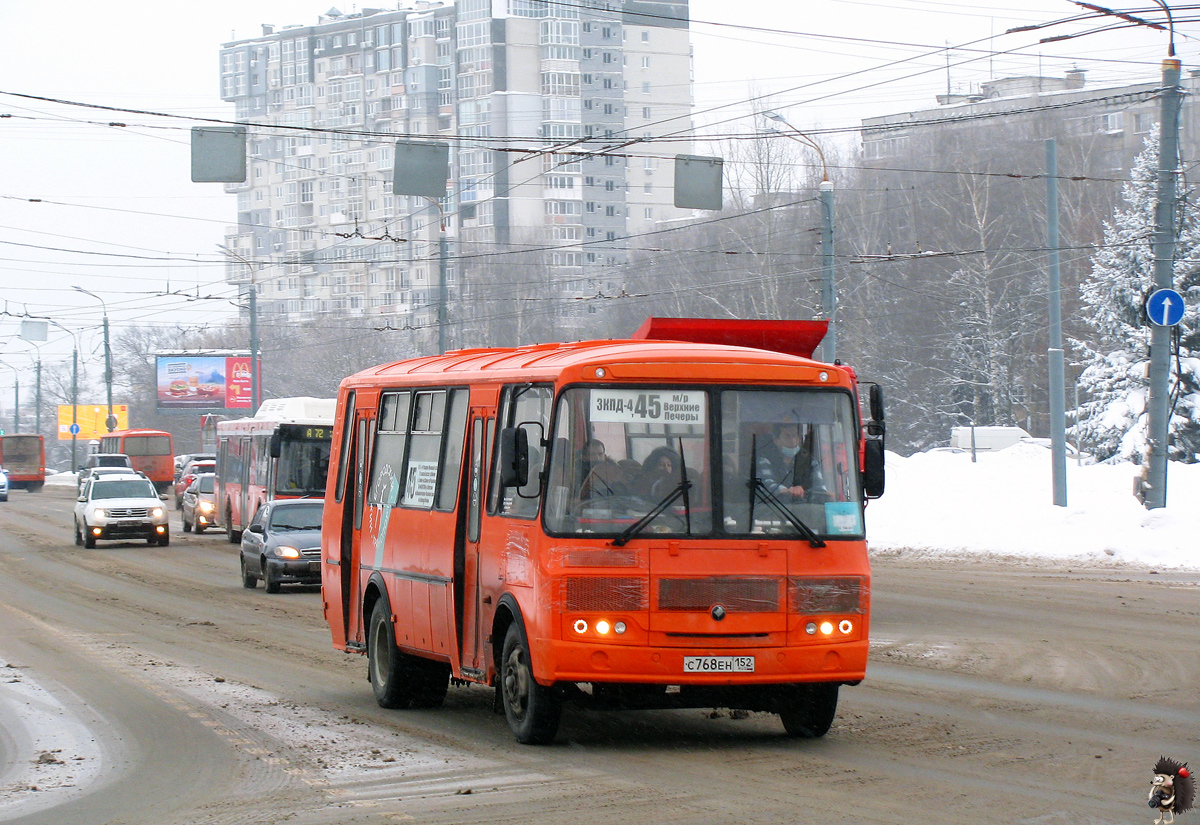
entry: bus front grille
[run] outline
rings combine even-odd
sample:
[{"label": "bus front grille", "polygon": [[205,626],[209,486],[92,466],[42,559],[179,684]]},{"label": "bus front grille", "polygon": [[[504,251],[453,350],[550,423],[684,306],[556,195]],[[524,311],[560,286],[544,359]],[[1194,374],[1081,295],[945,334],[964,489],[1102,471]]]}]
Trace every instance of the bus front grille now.
[{"label": "bus front grille", "polygon": [[640,578],[624,577],[569,577],[564,580],[565,596],[564,600],[565,610],[572,612],[643,611],[648,610],[646,581]]},{"label": "bus front grille", "polygon": [[715,605],[721,605],[731,612],[762,613],[780,611],[782,583],[778,578],[718,577],[705,578],[663,578],[658,581],[658,610],[667,611],[707,612]]}]

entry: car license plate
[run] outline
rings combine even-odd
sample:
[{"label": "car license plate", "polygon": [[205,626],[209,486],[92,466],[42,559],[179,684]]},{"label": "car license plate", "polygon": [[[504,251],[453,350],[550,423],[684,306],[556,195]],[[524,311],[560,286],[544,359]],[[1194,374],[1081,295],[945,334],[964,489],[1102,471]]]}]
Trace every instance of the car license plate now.
[{"label": "car license plate", "polygon": [[320,561],[309,561],[309,572],[314,573],[320,571]]},{"label": "car license plate", "polygon": [[684,673],[718,673],[722,672],[737,673],[755,673],[755,658],[751,656],[685,656],[683,662]]}]

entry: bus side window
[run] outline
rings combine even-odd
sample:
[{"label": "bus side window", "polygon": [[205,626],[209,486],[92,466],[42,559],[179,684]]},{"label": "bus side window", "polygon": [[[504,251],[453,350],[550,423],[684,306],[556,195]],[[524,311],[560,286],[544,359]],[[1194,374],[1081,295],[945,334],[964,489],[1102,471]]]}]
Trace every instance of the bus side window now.
[{"label": "bus side window", "polygon": [[451,397],[446,424],[436,509],[449,512],[454,509],[460,484],[468,406],[468,389],[456,389],[451,391]]},{"label": "bus side window", "polygon": [[341,431],[342,441],[340,445],[335,496],[335,501],[340,503],[343,499],[345,491],[345,485],[348,469],[348,459],[353,436],[353,417],[355,406],[355,393],[352,391],[347,394]]},{"label": "bus side window", "polygon": [[368,503],[372,505],[396,506],[403,491],[402,467],[407,439],[411,396],[408,392],[384,394],[381,399],[375,448],[371,466],[371,480]]}]

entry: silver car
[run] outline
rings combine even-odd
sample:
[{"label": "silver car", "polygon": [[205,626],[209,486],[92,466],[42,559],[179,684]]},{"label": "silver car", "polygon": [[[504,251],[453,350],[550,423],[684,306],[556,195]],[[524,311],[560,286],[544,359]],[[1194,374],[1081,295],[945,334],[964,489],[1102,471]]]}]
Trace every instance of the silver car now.
[{"label": "silver car", "polygon": [[75,506],[73,522],[75,544],[94,549],[97,540],[144,539],[150,544],[169,545],[168,513],[164,503],[165,496],[160,496],[151,481],[142,476],[130,475],[107,475],[89,479]]}]

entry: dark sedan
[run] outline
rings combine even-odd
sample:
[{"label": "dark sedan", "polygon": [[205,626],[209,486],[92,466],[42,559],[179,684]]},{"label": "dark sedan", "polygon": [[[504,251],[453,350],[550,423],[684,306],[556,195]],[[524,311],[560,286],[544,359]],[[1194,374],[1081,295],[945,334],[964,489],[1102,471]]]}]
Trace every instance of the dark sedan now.
[{"label": "dark sedan", "polygon": [[278,593],[282,584],[320,585],[321,581],[321,525],[323,502],[319,500],[289,499],[268,502],[261,506],[243,534],[241,542],[240,564],[243,587],[254,589],[261,578],[268,593]]}]

